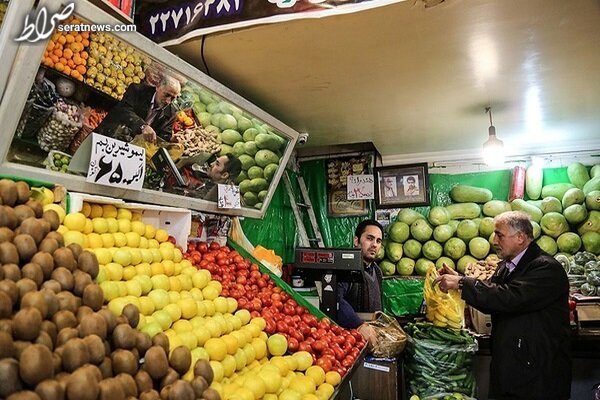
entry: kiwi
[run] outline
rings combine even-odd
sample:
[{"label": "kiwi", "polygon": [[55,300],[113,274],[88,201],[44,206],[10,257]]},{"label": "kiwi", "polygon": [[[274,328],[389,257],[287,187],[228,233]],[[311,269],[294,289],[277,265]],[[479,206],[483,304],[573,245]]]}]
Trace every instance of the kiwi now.
[{"label": "kiwi", "polygon": [[51,351],[46,346],[39,344],[32,344],[25,349],[22,353],[19,362],[19,372],[22,380],[29,385],[34,386],[43,380],[53,378],[54,372]]},{"label": "kiwi", "polygon": [[125,400],[125,392],[122,386],[119,381],[115,378],[110,378],[104,380],[99,383],[99,395],[98,400]]},{"label": "kiwi", "polygon": [[153,389],[153,383],[152,378],[146,370],[140,369],[137,373],[134,378],[136,385],[138,393],[142,393]]},{"label": "kiwi", "polygon": [[178,380],[173,383],[169,392],[169,400],[195,400],[196,396],[193,388],[190,383],[183,380]]},{"label": "kiwi", "polygon": [[22,221],[19,227],[19,234],[29,234],[35,241],[36,245],[38,245],[46,235],[47,233],[42,225],[38,219],[34,217],[30,217]]},{"label": "kiwi", "polygon": [[54,260],[51,254],[40,250],[35,254],[33,256],[30,261],[37,264],[43,269],[44,275],[45,280],[49,280],[54,269]]},{"label": "kiwi", "polygon": [[14,230],[17,226],[18,221],[15,213],[13,208],[5,206],[0,206],[0,226],[10,228],[8,229]]},{"label": "kiwi", "polygon": [[115,377],[120,383],[124,390],[126,396],[137,397],[138,391],[135,380],[132,375],[121,373]]},{"label": "kiwi", "polygon": [[152,346],[152,340],[148,334],[144,332],[136,331],[136,349],[137,349],[140,356],[141,357],[143,357],[148,349]]},{"label": "kiwi", "polygon": [[8,294],[5,293],[0,291],[0,319],[7,318],[11,316],[12,314],[12,310],[13,306],[12,301]]},{"label": "kiwi", "polygon": [[98,274],[99,270],[99,266],[97,258],[95,254],[91,252],[87,251],[83,251],[77,259],[78,269],[89,274],[93,280]]},{"label": "kiwi", "polygon": [[48,290],[56,294],[60,292],[62,288],[59,282],[55,280],[51,279],[46,281],[42,284],[42,289]]},{"label": "kiwi", "polygon": [[102,316],[96,313],[92,313],[83,317],[79,326],[79,333],[82,338],[91,334],[94,334],[98,336],[102,339],[105,339],[107,336],[107,326],[106,322]]},{"label": "kiwi", "polygon": [[75,328],[67,327],[60,330],[57,335],[56,342],[56,346],[62,346],[69,342],[71,340],[78,337],[79,331]]},{"label": "kiwi", "polygon": [[90,354],[85,342],[81,339],[77,338],[73,338],[64,344],[62,355],[62,363],[64,371],[73,372],[78,368],[90,362]]},{"label": "kiwi", "polygon": [[134,348],[136,343],[136,337],[134,329],[130,325],[126,324],[118,324],[114,329],[112,333],[112,342],[115,348],[127,349],[128,350]]},{"label": "kiwi", "polygon": [[169,354],[169,342],[168,337],[162,332],[155,335],[152,340],[153,341],[153,345],[157,345],[161,346],[164,350],[166,354]]},{"label": "kiwi", "polygon": [[[83,291],[82,304],[87,306],[96,311],[100,310],[102,306],[104,301],[104,297],[103,292],[99,285],[93,283],[89,283]],[[89,275],[79,271],[80,272],[89,278]]]},{"label": "kiwi", "polygon": [[86,273],[79,270],[76,270],[72,272],[74,279],[74,286],[73,291],[76,296],[82,297],[85,287],[92,283],[92,279],[89,274]]},{"label": "kiwi", "polygon": [[127,319],[129,323],[129,324],[132,328],[136,328],[139,322],[139,311],[137,307],[133,304],[129,303],[131,304],[128,304],[123,308],[122,313]]},{"label": "kiwi", "polygon": [[221,398],[218,392],[214,389],[209,387],[209,388],[205,390],[202,394],[202,398],[205,400],[221,400]]},{"label": "kiwi", "polygon": [[33,291],[25,294],[21,300],[20,308],[30,307],[38,308],[44,320],[47,317],[48,313],[48,305],[45,298],[43,293],[40,291]]},{"label": "kiwi", "polygon": [[12,336],[13,334],[13,320],[11,319],[1,319],[0,322],[0,332],[5,332]]},{"label": "kiwi", "polygon": [[16,247],[18,252],[21,263],[28,262],[37,251],[37,246],[35,241],[30,235],[26,234],[19,234],[13,239],[13,243]]},{"label": "kiwi", "polygon": [[49,379],[41,382],[36,386],[35,391],[40,397],[43,400],[63,400],[65,395],[63,386],[57,381],[53,379]]},{"label": "kiwi", "polygon": [[166,353],[163,347],[155,345],[146,350],[145,357],[144,367],[153,379],[159,379],[163,377],[167,372],[168,368],[168,362],[167,358]]},{"label": "kiwi", "polygon": [[31,341],[17,340],[15,341],[14,342],[15,354],[15,358],[18,359],[21,357],[22,352],[32,344]]},{"label": "kiwi", "polygon": [[106,354],[104,344],[102,340],[99,336],[95,335],[89,335],[82,339],[87,346],[90,357],[90,363],[98,365],[103,361]]},{"label": "kiwi", "polygon": [[64,291],[59,292],[56,296],[59,302],[59,306],[60,310],[66,310],[71,311],[75,315],[76,312],[80,304],[81,300],[73,295],[71,292],[66,291],[62,290]]},{"label": "kiwi", "polygon": [[201,398],[203,393],[209,386],[205,379],[201,376],[196,376],[191,382],[192,387],[194,391],[196,398]]},{"label": "kiwi", "polygon": [[[51,275],[51,278],[59,282],[63,291],[71,291],[74,286],[74,279],[72,274],[70,270],[64,267],[55,268]],[[58,265],[60,264],[55,264]]]},{"label": "kiwi", "polygon": [[181,375],[185,374],[190,368],[191,362],[191,353],[189,349],[185,346],[179,346],[171,352],[169,358],[169,362],[172,368],[178,372]]},{"label": "kiwi", "polygon": [[20,225],[22,221],[28,218],[32,217],[36,217],[34,210],[29,207],[29,206],[22,204],[21,205],[15,206],[14,209],[17,219],[17,224]]},{"label": "kiwi", "polygon": [[98,367],[101,372],[103,379],[105,379],[113,376],[112,366],[112,362],[110,358],[111,357],[106,356],[102,362],[98,365]]},{"label": "kiwi", "polygon": [[19,291],[19,299],[22,299],[24,295],[28,293],[28,292],[35,291],[37,290],[37,286],[35,282],[31,279],[27,278],[22,278],[16,282],[16,285]]},{"label": "kiwi", "polygon": [[7,205],[11,207],[14,206],[18,199],[18,191],[16,183],[14,181],[7,179],[0,179],[0,197],[3,203],[1,204]]},{"label": "kiwi", "polygon": [[111,334],[113,331],[116,325],[116,317],[108,309],[104,308],[105,309],[101,309],[96,313],[104,318],[107,328],[107,333]]},{"label": "kiwi", "polygon": [[74,259],[74,260],[78,260],[78,258],[83,251],[83,249],[79,244],[75,243],[72,243],[65,247],[67,247],[72,252]]},{"label": "kiwi", "polygon": [[169,394],[171,387],[171,385],[168,385],[161,388],[160,395],[161,400],[169,400]]},{"label": "kiwi", "polygon": [[57,267],[63,267],[72,272],[75,268],[75,259],[71,250],[65,247],[61,247],[56,250],[53,254],[54,261]]},{"label": "kiwi", "polygon": [[15,305],[19,299],[19,289],[15,282],[11,280],[7,279],[3,279],[5,280],[0,281],[0,292],[3,292],[9,296],[13,305]]},{"label": "kiwi", "polygon": [[52,238],[56,240],[59,244],[59,247],[63,247],[64,245],[64,240],[63,235],[55,231],[51,231],[45,235],[45,238]]},{"label": "kiwi", "polygon": [[77,312],[76,317],[79,325],[80,322],[81,324],[82,319],[86,316],[94,313],[94,312],[90,307],[83,305],[77,309]]},{"label": "kiwi", "polygon": [[138,360],[134,354],[130,351],[122,349],[117,349],[111,354],[111,358],[113,367],[113,373],[115,374],[124,373],[132,375],[135,375],[138,369]]},{"label": "kiwi", "polygon": [[53,315],[52,320],[55,324],[58,331],[60,331],[65,328],[69,327],[70,328],[75,328],[77,325],[77,321],[76,317],[74,313],[68,310],[60,310]]},{"label": "kiwi", "polygon": [[50,224],[50,228],[52,231],[56,231],[60,225],[60,219],[57,213],[53,210],[45,210],[47,211],[43,211],[43,214],[39,216],[35,215],[39,218],[40,217],[45,220]]},{"label": "kiwi", "polygon": [[18,311],[13,318],[13,335],[14,339],[30,341],[37,338],[41,329],[42,317],[41,313],[37,308],[27,307]]},{"label": "kiwi", "polygon": [[21,390],[23,385],[21,380],[19,376],[19,363],[15,359],[11,358],[7,358],[0,360],[0,397],[5,398],[12,394]]},{"label": "kiwi", "polygon": [[25,204],[29,199],[31,195],[29,184],[23,181],[17,181],[15,184],[17,195],[17,199],[16,204]]},{"label": "kiwi", "polygon": [[160,396],[158,392],[155,390],[151,389],[141,393],[139,399],[142,400],[160,400]]},{"label": "kiwi", "polygon": [[[14,231],[7,227],[3,226],[1,227],[0,228],[0,243],[5,242],[12,242],[13,239],[15,235]],[[0,210],[0,215],[2,211],[3,210]],[[1,206],[0,209],[2,208]]]},{"label": "kiwi", "polygon": [[19,264],[19,251],[13,243],[9,242],[2,242],[0,245],[0,264]]},{"label": "kiwi", "polygon": [[160,381],[160,388],[163,388],[172,384],[178,380],[179,378],[179,374],[172,368],[168,368],[167,372]]},{"label": "kiwi", "polygon": [[44,275],[43,271],[39,265],[35,263],[27,263],[22,267],[21,272],[22,278],[28,278],[34,281],[37,287],[40,288],[44,280]]},{"label": "kiwi", "polygon": [[62,372],[62,359],[60,355],[56,351],[52,353],[53,357],[53,364],[55,375],[55,379],[56,377],[56,375]]},{"label": "kiwi", "polygon": [[127,319],[124,315],[121,315],[116,317],[116,325],[125,324],[129,324],[128,320]]},{"label": "kiwi", "polygon": [[39,251],[48,253],[52,254],[53,253],[59,248],[59,244],[58,243],[55,239],[51,238],[44,238],[41,242],[38,249]]},{"label": "kiwi", "polygon": [[15,263],[7,263],[2,266],[4,278],[16,282],[22,278],[21,270],[20,270],[19,266]]},{"label": "kiwi", "polygon": [[59,309],[60,305],[57,297],[55,293],[51,290],[44,288],[43,287],[40,291],[48,308],[46,318],[51,318]]},{"label": "kiwi", "polygon": [[36,339],[34,343],[42,345],[46,347],[51,351],[53,351],[54,347],[54,343],[51,336],[46,332],[42,330],[41,330],[39,335]]},{"label": "kiwi", "polygon": [[4,279],[4,271],[1,267],[0,270],[0,281]]},{"label": "kiwi", "polygon": [[74,399],[83,400],[96,400],[99,394],[99,386],[96,378],[89,370],[78,370],[71,375],[67,381],[66,390],[66,397],[70,400]]},{"label": "kiwi", "polygon": [[55,324],[51,321],[50,320],[46,320],[42,322],[41,328],[41,332],[46,332],[50,337],[53,343],[55,343],[58,335],[58,331]]},{"label": "kiwi", "polygon": [[35,392],[31,391],[22,391],[15,393],[7,397],[7,400],[41,400],[39,396]]},{"label": "kiwi", "polygon": [[11,335],[6,332],[0,331],[0,359],[11,357],[13,357],[15,352],[13,339]]},{"label": "kiwi", "polygon": [[34,217],[38,218],[42,217],[44,210],[43,212],[43,207],[41,203],[40,202],[36,200],[30,199],[24,204],[31,208],[34,212]]},{"label": "kiwi", "polygon": [[194,369],[194,376],[202,376],[206,381],[209,386],[211,385],[214,377],[214,373],[208,361],[209,360],[201,359],[196,362]]}]

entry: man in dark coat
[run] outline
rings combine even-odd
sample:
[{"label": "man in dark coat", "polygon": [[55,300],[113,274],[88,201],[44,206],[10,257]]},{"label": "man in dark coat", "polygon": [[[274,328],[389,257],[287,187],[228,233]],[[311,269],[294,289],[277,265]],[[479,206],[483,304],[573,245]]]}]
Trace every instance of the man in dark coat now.
[{"label": "man in dark coat", "polygon": [[484,281],[459,276],[445,265],[438,280],[441,290],[462,289],[462,298],[469,304],[485,313],[491,314],[492,320],[491,347],[492,355],[490,375],[490,398],[498,399],[549,400],[565,400],[570,398],[571,375],[570,336],[568,303],[569,285],[566,273],[558,262],[533,242],[533,231],[528,215],[522,212],[511,211],[496,216],[494,245],[499,256],[504,260],[490,280]]},{"label": "man in dark coat", "polygon": [[176,116],[176,110],[171,103],[180,94],[181,88],[179,81],[167,76],[162,79],[157,87],[144,84],[130,84],[119,103],[115,105],[95,131],[105,136],[114,137],[115,133],[120,126],[124,126],[129,129],[132,137],[141,133],[147,141],[155,142],[157,136],[167,141],[171,140],[173,122]]},{"label": "man in dark coat", "polygon": [[382,310],[382,295],[381,291],[382,281],[382,274],[381,270],[375,261],[376,256],[382,244],[383,228],[376,220],[366,220],[359,223],[355,231],[354,242],[354,247],[360,247],[364,268],[362,275],[362,282],[338,282],[337,295],[339,307],[338,312],[338,323],[342,326],[349,329],[357,328],[365,339],[373,342],[375,338],[375,333],[372,327],[364,322],[357,314],[357,312],[371,313]]}]

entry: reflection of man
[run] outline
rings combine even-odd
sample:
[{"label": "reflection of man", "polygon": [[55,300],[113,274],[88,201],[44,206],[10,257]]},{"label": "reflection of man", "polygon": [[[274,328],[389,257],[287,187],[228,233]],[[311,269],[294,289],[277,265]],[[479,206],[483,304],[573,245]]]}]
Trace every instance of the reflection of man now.
[{"label": "reflection of man", "polygon": [[406,183],[404,187],[404,192],[405,196],[418,196],[419,194],[419,189],[416,185],[416,180],[414,176],[408,176],[406,179]]},{"label": "reflection of man", "polygon": [[240,160],[233,154],[230,153],[216,158],[209,166],[206,174],[208,179],[198,191],[199,197],[203,198],[203,199],[216,202],[218,199],[218,184],[232,184],[242,170],[242,166]]},{"label": "reflection of man", "polygon": [[120,126],[124,126],[131,131],[131,137],[143,133],[145,140],[154,142],[157,136],[170,142],[172,131],[172,124],[176,116],[176,111],[171,102],[179,95],[181,88],[179,81],[166,75],[156,87],[145,84],[130,84],[123,96],[122,100],[113,107],[105,118],[95,131],[106,136],[114,137],[115,132]]},{"label": "reflection of man", "polygon": [[375,220],[366,220],[359,223],[355,231],[354,242],[355,247],[360,247],[364,267],[362,277],[362,282],[338,282],[338,291],[337,295],[339,304],[338,317],[338,323],[345,328],[357,328],[364,338],[373,342],[376,338],[375,333],[371,326],[363,323],[357,312],[371,313],[382,310],[381,290],[382,278],[382,272],[374,259],[381,247],[383,232],[383,227]]},{"label": "reflection of man", "polygon": [[494,245],[498,254],[503,260],[495,274],[487,281],[460,276],[444,264],[441,275],[437,280],[441,290],[462,289],[462,298],[469,304],[484,312],[491,314],[492,320],[491,346],[492,354],[490,377],[490,397],[501,399],[521,399],[533,400],[542,399],[565,400],[570,397],[571,377],[571,358],[569,350],[570,333],[568,300],[569,296],[569,283],[565,271],[553,257],[542,250],[533,240],[532,226],[528,215],[522,212],[513,211],[500,214],[495,218]]},{"label": "reflection of man", "polygon": [[396,197],[397,195],[397,190],[396,181],[395,177],[384,177],[384,191],[383,196],[386,197]]}]

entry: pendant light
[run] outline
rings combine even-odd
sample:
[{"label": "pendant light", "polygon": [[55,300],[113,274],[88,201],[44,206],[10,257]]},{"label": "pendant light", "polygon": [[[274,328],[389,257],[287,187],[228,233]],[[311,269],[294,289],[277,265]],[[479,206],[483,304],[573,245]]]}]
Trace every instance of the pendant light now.
[{"label": "pendant light", "polygon": [[485,108],[485,112],[489,114],[490,125],[488,129],[488,133],[489,137],[483,145],[483,156],[484,162],[488,165],[492,166],[496,166],[500,165],[504,163],[504,146],[503,141],[496,137],[496,129],[493,124],[491,106]]}]

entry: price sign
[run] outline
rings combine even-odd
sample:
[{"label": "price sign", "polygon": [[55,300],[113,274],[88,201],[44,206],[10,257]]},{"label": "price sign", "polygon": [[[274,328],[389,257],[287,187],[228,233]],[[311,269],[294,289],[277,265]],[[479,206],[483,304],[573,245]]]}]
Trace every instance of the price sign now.
[{"label": "price sign", "polygon": [[241,208],[240,191],[239,186],[232,185],[218,184],[218,208],[233,208],[237,209]]},{"label": "price sign", "polygon": [[374,199],[374,176],[370,174],[364,174],[360,175],[347,175],[347,200],[361,200]]},{"label": "price sign", "polygon": [[87,177],[88,182],[133,190],[141,190],[144,181],[146,160],[145,157],[145,149],[125,142],[94,133],[93,132],[91,153]]}]

